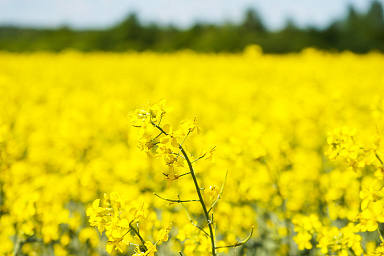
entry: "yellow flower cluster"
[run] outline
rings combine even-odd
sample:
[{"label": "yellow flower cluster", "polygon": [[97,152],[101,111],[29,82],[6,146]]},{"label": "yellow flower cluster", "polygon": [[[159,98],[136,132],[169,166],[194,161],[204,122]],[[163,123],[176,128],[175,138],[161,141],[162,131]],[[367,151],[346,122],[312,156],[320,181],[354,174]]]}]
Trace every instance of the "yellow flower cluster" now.
[{"label": "yellow flower cluster", "polygon": [[348,256],[351,251],[355,255],[360,255],[364,252],[362,248],[360,243],[362,239],[360,235],[356,234],[357,231],[353,223],[349,223],[348,225],[340,229],[336,227],[323,227],[320,232],[319,237],[319,242],[318,247],[320,247],[322,253],[327,254],[329,251],[338,255],[343,256]]},{"label": "yellow flower cluster", "polygon": [[[181,129],[179,130],[174,130],[170,124],[161,125],[164,115],[170,110],[165,107],[165,98],[158,103],[151,104],[135,111],[130,113],[129,116],[130,123],[135,127],[139,127],[140,129],[138,133],[138,147],[150,156],[154,156],[156,158],[163,158],[169,170],[164,174],[167,178],[169,188],[173,180],[179,179],[179,175],[175,173],[175,167],[184,167],[185,157],[181,155],[182,151],[179,148],[192,131],[196,130],[200,134],[200,130],[195,120],[185,120],[180,123]],[[200,158],[204,157],[207,154],[203,154]],[[182,143],[182,138],[184,138]]]},{"label": "yellow flower cluster", "polygon": [[334,226],[332,227],[326,225],[322,225],[317,215],[313,214],[309,216],[299,215],[294,217],[292,221],[295,225],[295,230],[298,234],[293,238],[298,245],[300,250],[309,249],[313,249],[313,237],[317,236],[318,243],[316,247],[321,248],[321,253],[328,255],[328,253],[344,256],[348,256],[350,250],[356,255],[360,255],[364,252],[360,243],[362,239],[360,235],[356,234],[359,230],[353,223],[350,223],[346,226],[340,229]]},{"label": "yellow flower cluster", "polygon": [[[89,218],[90,225],[97,227],[101,234],[104,230],[108,241],[106,248],[107,253],[111,253],[115,250],[117,250],[124,253],[126,245],[135,245],[135,255],[153,255],[157,251],[156,246],[157,244],[168,240],[168,234],[171,229],[171,225],[165,228],[160,230],[157,241],[154,245],[149,241],[144,241],[140,233],[148,233],[148,230],[139,229],[140,226],[147,227],[151,227],[149,226],[141,225],[143,220],[148,219],[147,211],[143,204],[136,207],[131,205],[135,203],[125,201],[117,192],[112,192],[109,197],[105,193],[101,208],[100,205],[100,199],[94,200],[91,207],[87,209],[86,213]],[[129,242],[134,239],[135,243]]]},{"label": "yellow flower cluster", "polygon": [[[374,52],[364,55],[357,55],[347,52],[336,54],[307,49],[299,53],[284,55],[266,55],[254,48],[249,48],[242,54],[199,54],[188,51],[173,53],[80,53],[76,52],[16,54],[0,52],[0,255],[102,255],[108,249],[111,254],[146,255],[203,255],[211,250],[210,233],[199,202],[165,201],[159,197],[178,201],[198,200],[187,164],[178,146],[183,145],[192,163],[203,198],[209,208],[220,197],[208,215],[214,214],[212,227],[218,254],[282,255],[317,254],[384,255],[381,236],[384,220],[384,149],[382,141],[384,130],[384,55]],[[253,225],[256,231],[241,248],[227,248],[247,238]],[[167,242],[159,245],[167,237],[160,235],[173,223]],[[154,102],[130,114],[127,121],[127,114],[146,102]],[[163,134],[151,122],[160,127],[167,135]]]},{"label": "yellow flower cluster", "polygon": [[292,223],[295,224],[295,230],[297,234],[294,238],[295,241],[298,245],[300,250],[308,249],[312,249],[312,244],[311,242],[312,236],[315,232],[319,232],[322,226],[317,216],[318,215],[313,214],[309,216],[298,215],[296,216],[292,219]]},{"label": "yellow flower cluster", "polygon": [[[370,232],[378,230],[380,241],[384,241],[379,227],[379,223],[384,223],[384,186],[382,174],[383,163],[381,159],[382,155],[382,148],[380,148],[381,137],[378,132],[365,141],[367,145],[355,143],[355,132],[346,126],[341,129],[337,129],[332,133],[328,133],[328,138],[329,150],[326,154],[331,160],[342,159],[345,164],[352,170],[357,173],[356,178],[363,179],[355,190],[360,190],[359,195],[361,202],[361,212],[347,216],[350,222],[344,227],[340,229],[337,227],[323,226],[317,222],[318,216],[311,215],[310,217],[302,216],[292,220],[296,227],[295,230],[299,233],[293,238],[298,244],[300,250],[313,248],[311,240],[313,236],[317,235],[318,247],[321,247],[322,253],[327,254],[328,252],[337,253],[337,255],[349,255],[349,251],[353,251],[353,255],[362,255],[364,252],[361,245],[362,237],[356,233],[369,231]],[[380,255],[382,245],[367,255]],[[310,220],[315,221],[316,225],[311,224]],[[337,219],[339,216],[332,218]],[[357,222],[356,226],[353,222]]]},{"label": "yellow flower cluster", "polygon": [[377,160],[377,151],[380,146],[380,137],[376,138],[379,139],[373,143],[373,147],[369,148],[365,148],[355,143],[354,138],[355,131],[346,126],[341,129],[336,129],[333,133],[329,133],[327,141],[330,146],[329,152],[327,152],[329,159],[333,160],[339,157],[343,159],[347,164],[357,170],[365,167],[365,166],[374,164]]},{"label": "yellow flower cluster", "polygon": [[101,234],[105,229],[105,233],[108,239],[108,243],[106,247],[107,252],[110,253],[114,250],[118,250],[123,253],[122,246],[132,244],[129,240],[130,231],[134,232],[138,237],[142,239],[139,233],[134,226],[139,226],[140,221],[144,218],[146,218],[144,206],[128,208],[124,199],[118,194],[113,192],[110,196],[104,194],[104,200],[100,208],[100,199],[95,199],[91,207],[87,209],[86,214],[90,217],[89,221],[91,226],[96,226]]}]

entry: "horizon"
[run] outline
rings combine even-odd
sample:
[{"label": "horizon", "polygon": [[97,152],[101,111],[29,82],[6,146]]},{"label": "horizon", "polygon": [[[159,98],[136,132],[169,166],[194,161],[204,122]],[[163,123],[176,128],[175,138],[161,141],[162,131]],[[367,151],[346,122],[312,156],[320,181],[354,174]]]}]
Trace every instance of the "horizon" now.
[{"label": "horizon", "polygon": [[[300,28],[314,27],[322,29],[334,22],[343,18],[347,15],[348,7],[352,6],[358,13],[365,13],[374,0],[341,0],[336,3],[331,0],[325,0],[321,2],[305,2],[305,0],[276,0],[272,2],[267,2],[247,0],[242,0],[232,3],[217,4],[220,0],[203,1],[199,0],[192,3],[181,3],[174,0],[164,0],[160,3],[151,0],[123,2],[122,0],[113,0],[109,1],[103,0],[78,0],[60,1],[36,0],[32,2],[27,0],[0,0],[0,26],[9,26],[35,28],[52,29],[68,27],[74,30],[101,29],[106,29],[118,24],[131,14],[136,14],[141,24],[156,24],[160,26],[167,26],[171,25],[182,29],[190,27],[197,23],[222,24],[226,22],[240,23],[247,9],[252,9],[257,12],[268,30],[278,30],[284,28],[288,20],[293,21],[296,26]],[[377,1],[384,5],[384,0]],[[113,7],[113,2],[120,5]]]}]

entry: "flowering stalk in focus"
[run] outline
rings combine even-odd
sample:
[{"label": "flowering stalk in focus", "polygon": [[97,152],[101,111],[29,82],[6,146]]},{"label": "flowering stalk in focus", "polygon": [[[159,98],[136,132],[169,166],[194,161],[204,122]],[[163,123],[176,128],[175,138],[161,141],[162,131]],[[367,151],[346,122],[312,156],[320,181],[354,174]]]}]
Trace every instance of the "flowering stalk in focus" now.
[{"label": "flowering stalk in focus", "polygon": [[[249,240],[253,232],[253,228],[248,238],[242,242],[237,242],[236,244],[227,246],[216,246],[213,216],[210,212],[220,198],[224,185],[225,181],[220,191],[217,186],[211,186],[205,189],[201,188],[198,183],[194,169],[192,164],[198,160],[203,158],[208,159],[212,159],[213,155],[214,147],[203,152],[196,160],[192,161],[190,157],[187,153],[183,145],[189,135],[193,132],[200,134],[200,129],[195,120],[185,120],[180,123],[181,129],[176,130],[169,124],[161,124],[164,116],[170,110],[165,107],[166,101],[162,100],[154,104],[150,104],[129,114],[129,118],[132,125],[140,129],[138,133],[138,147],[149,155],[154,154],[158,157],[163,158],[168,170],[164,175],[166,176],[168,187],[182,176],[190,174],[192,178],[198,199],[194,200],[181,200],[167,199],[155,194],[162,199],[175,203],[182,203],[198,201],[200,203],[205,221],[209,231],[209,234],[201,227],[194,223],[192,219],[189,217],[192,224],[203,232],[209,237],[210,245],[210,250],[213,256],[217,254],[217,249],[221,248],[236,247],[242,245]],[[202,195],[202,190],[206,190],[213,204],[209,208]],[[179,167],[184,167],[186,162],[189,172],[184,174],[179,175],[176,170]]]}]

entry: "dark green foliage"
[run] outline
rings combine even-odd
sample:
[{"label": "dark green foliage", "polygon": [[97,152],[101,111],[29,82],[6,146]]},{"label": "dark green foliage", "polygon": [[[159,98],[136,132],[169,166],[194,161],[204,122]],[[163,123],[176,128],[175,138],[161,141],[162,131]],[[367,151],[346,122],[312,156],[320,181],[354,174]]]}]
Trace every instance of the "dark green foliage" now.
[{"label": "dark green foliage", "polygon": [[277,53],[296,52],[308,47],[334,51],[348,50],[359,53],[364,53],[374,49],[384,53],[384,16],[383,7],[377,0],[372,2],[368,11],[363,14],[357,12],[351,5],[346,17],[342,20],[334,22],[325,29],[307,28],[303,29],[299,28],[291,21],[287,21],[285,28],[279,31],[272,32],[267,30],[257,12],[251,9],[247,10],[242,21],[238,24],[228,22],[220,25],[197,23],[189,28],[182,29],[171,26],[165,26],[161,27],[155,24],[143,25],[135,14],[131,14],[120,23],[108,29],[100,30],[75,30],[65,27],[53,29],[22,28],[11,26],[0,26],[0,50],[16,52],[45,51],[60,51],[70,49],[85,51],[112,51],[116,52],[129,51],[143,51],[147,50],[165,52],[187,49],[203,52],[241,52],[247,44],[259,44],[266,53]]}]

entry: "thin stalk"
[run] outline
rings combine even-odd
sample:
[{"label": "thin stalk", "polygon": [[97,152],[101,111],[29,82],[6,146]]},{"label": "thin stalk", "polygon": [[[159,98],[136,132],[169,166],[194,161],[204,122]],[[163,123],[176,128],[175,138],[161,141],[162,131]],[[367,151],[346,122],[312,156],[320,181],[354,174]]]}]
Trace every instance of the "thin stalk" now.
[{"label": "thin stalk", "polygon": [[[183,203],[180,204],[183,206],[183,207],[188,217],[188,218],[192,225],[193,225],[197,228],[201,230],[203,232],[209,237],[209,235],[204,229],[200,227],[196,224],[194,222]],[[180,198],[178,195],[179,199],[180,199]]]},{"label": "thin stalk", "polygon": [[153,139],[151,140],[155,140],[162,135],[162,132],[161,132]]},{"label": "thin stalk", "polygon": [[190,200],[181,200],[169,199],[162,197],[156,193],[153,193],[153,194],[161,199],[165,200],[166,201],[177,203],[190,202],[195,202],[200,201],[196,199]]},{"label": "thin stalk", "polygon": [[[191,131],[188,131],[187,135],[185,137],[181,143],[180,145],[179,143],[179,148],[183,147],[182,146],[185,141],[189,135]],[[178,153],[177,154],[176,160],[179,156],[181,151],[181,148]]]},{"label": "thin stalk", "polygon": [[[211,243],[212,252],[212,256],[216,256],[216,251],[214,237],[212,223],[209,217],[209,215],[199,187],[195,173],[191,162],[188,156],[183,147],[179,144],[179,148],[181,152],[188,164],[190,171],[195,187],[197,193],[201,204],[203,209],[204,215],[208,225],[210,233]],[[166,135],[168,135],[161,127],[152,122],[151,121],[152,125],[153,125],[163,133]]]},{"label": "thin stalk", "polygon": [[134,233],[138,236],[141,242],[142,243],[145,250],[146,251],[148,250],[146,246],[145,247],[145,242],[144,240],[136,229],[132,226],[132,221],[130,224],[129,222],[129,226]]},{"label": "thin stalk", "polygon": [[349,248],[349,252],[354,256],[356,256],[356,255],[352,248]]},{"label": "thin stalk", "polygon": [[212,224],[213,224],[210,219],[209,216],[206,206],[201,193],[200,190],[200,188],[198,184],[196,176],[193,169],[191,161],[190,161],[188,156],[182,146],[180,146],[180,150],[188,164],[189,169],[195,185],[196,191],[200,200],[207,223],[209,228],[211,241],[212,251],[212,255],[215,256],[216,256],[215,244],[213,231]]},{"label": "thin stalk", "polygon": [[[186,173],[176,176],[178,177],[176,178],[179,178],[186,175],[190,174],[190,172]],[[164,176],[168,177],[169,175],[170,174],[163,173]]]},{"label": "thin stalk", "polygon": [[186,173],[179,175],[179,178],[186,175],[190,174],[190,172],[189,172],[187,173]]},{"label": "thin stalk", "polygon": [[244,240],[240,242],[238,240],[235,244],[231,245],[225,246],[216,247],[216,249],[223,248],[228,248],[241,246],[245,244],[251,237],[253,233],[254,227],[252,227],[252,229],[248,237]]},{"label": "thin stalk", "polygon": [[383,162],[380,157],[379,157],[377,153],[375,155],[376,157],[380,162],[382,166],[384,166]]},{"label": "thin stalk", "polygon": [[199,157],[193,161],[191,162],[193,163],[199,160],[204,157],[206,156],[204,155]]},{"label": "thin stalk", "polygon": [[220,198],[223,191],[223,189],[225,185],[228,173],[228,172],[227,170],[225,178],[220,191],[216,199],[208,211],[208,213],[211,211]]},{"label": "thin stalk", "polygon": [[[199,160],[205,157],[207,155],[205,154],[199,157],[193,161],[191,162],[194,163]],[[217,147],[215,145],[211,150],[213,150]]]},{"label": "thin stalk", "polygon": [[[188,131],[187,135],[185,137],[181,143],[181,144],[178,145],[181,147],[189,135],[190,133],[190,131]],[[180,153],[179,151],[178,156]]]},{"label": "thin stalk", "polygon": [[376,229],[378,230],[379,236],[380,239],[383,244],[384,240],[380,230],[380,228]]},{"label": "thin stalk", "polygon": [[163,116],[162,114],[160,117],[159,123],[158,121],[158,126],[160,126]]},{"label": "thin stalk", "polygon": [[13,256],[17,255],[20,248],[21,239],[20,238],[18,234],[16,232],[16,238],[13,251]]}]

